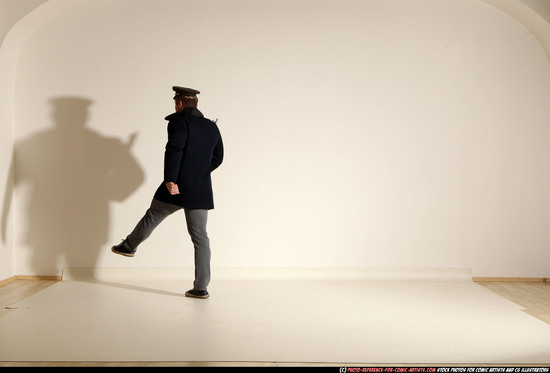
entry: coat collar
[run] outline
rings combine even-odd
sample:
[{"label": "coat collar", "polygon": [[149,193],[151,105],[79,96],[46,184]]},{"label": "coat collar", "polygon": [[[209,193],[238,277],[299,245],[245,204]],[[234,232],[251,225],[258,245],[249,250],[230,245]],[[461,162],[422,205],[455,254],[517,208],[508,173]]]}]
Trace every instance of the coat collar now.
[{"label": "coat collar", "polygon": [[186,108],[178,112],[173,113],[169,115],[164,119],[169,120],[170,120],[176,117],[187,115],[203,118],[205,116],[196,108]]}]

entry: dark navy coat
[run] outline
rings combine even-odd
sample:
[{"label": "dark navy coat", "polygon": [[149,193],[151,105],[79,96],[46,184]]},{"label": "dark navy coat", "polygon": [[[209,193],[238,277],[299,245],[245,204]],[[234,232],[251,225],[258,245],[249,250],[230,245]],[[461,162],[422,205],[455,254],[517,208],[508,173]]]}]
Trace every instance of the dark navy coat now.
[{"label": "dark navy coat", "polygon": [[[164,202],[190,209],[214,209],[211,173],[222,163],[224,152],[222,138],[217,125],[211,120],[204,118],[203,114],[196,108],[187,108],[170,115],[165,118],[168,122],[168,140],[165,148],[164,167],[164,180],[155,193],[154,198]],[[177,195],[171,195],[166,186],[167,181],[177,183],[180,193]]]}]

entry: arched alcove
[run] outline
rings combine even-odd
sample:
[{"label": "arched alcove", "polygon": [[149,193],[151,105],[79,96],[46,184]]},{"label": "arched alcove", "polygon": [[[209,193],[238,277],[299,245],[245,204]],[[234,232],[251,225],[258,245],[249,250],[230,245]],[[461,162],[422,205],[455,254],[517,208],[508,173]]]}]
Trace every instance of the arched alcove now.
[{"label": "arched alcove", "polygon": [[[14,80],[15,145],[52,127],[49,102],[56,96],[82,96],[94,101],[86,123],[95,132],[127,142],[132,134],[138,133],[131,152],[144,169],[144,183],[122,203],[112,202],[107,236],[114,244],[131,229],[148,204],[159,181],[165,135],[163,116],[172,110],[170,86],[177,84],[201,89],[200,106],[208,117],[217,118],[227,146],[227,160],[214,176],[217,209],[211,214],[210,227],[214,251],[213,265],[221,267],[325,267],[472,268],[476,276],[548,276],[548,170],[550,71],[543,46],[526,26],[485,1],[475,0],[456,1],[422,0],[319,2],[314,0],[267,2],[243,0],[227,2],[143,1],[120,1],[47,2],[42,9],[58,5],[56,16],[45,11],[40,25],[22,42]],[[182,220],[175,217],[161,226],[130,265],[108,255],[109,241],[102,244],[95,266],[192,266],[188,238],[181,233]],[[17,273],[30,273],[34,250],[27,245],[29,190],[23,185],[16,190],[15,240]],[[75,177],[83,176],[85,170],[75,170]]]}]

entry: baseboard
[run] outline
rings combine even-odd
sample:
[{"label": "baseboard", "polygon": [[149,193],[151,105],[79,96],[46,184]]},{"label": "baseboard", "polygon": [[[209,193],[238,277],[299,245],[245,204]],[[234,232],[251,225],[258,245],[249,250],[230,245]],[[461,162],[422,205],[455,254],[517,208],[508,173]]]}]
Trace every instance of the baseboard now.
[{"label": "baseboard", "polygon": [[[521,277],[472,277],[472,282],[514,282],[537,283],[550,283],[550,278]],[[61,281],[64,277],[61,275],[47,276],[41,275],[17,275],[1,280],[0,281],[0,286],[5,285],[11,282],[18,280],[38,280]]]},{"label": "baseboard", "polygon": [[39,275],[17,275],[14,277],[18,280],[55,280],[59,281],[62,280],[62,275],[53,275],[49,276]]},{"label": "baseboard", "polygon": [[471,279],[475,282],[520,282],[541,283],[550,283],[550,278],[538,278],[518,277],[474,277]]},{"label": "baseboard", "polygon": [[18,280],[41,280],[58,281],[62,280],[62,276],[54,276],[32,275],[17,275],[4,279],[5,280],[0,280],[0,286],[5,285],[11,282]]},{"label": "baseboard", "polygon": [[[212,268],[213,276],[216,280],[263,280],[318,281],[418,281],[472,281],[471,271],[467,269],[440,269],[436,268],[418,269],[397,269],[383,268],[379,269],[365,268],[217,268]],[[65,267],[63,271],[63,281],[90,279],[106,281],[112,281],[134,279],[145,280],[143,279],[166,280],[182,279],[192,280],[194,275],[194,268],[77,268]]]},{"label": "baseboard", "polygon": [[17,279],[16,276],[12,276],[12,277],[7,278],[3,280],[0,280],[0,286],[5,285],[11,282],[16,280]]}]

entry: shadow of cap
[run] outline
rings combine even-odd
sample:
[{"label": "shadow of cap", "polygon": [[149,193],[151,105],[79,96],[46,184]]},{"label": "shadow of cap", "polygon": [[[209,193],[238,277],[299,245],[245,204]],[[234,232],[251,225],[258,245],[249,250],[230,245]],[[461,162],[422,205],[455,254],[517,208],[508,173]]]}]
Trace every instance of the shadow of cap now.
[{"label": "shadow of cap", "polygon": [[69,126],[81,126],[85,124],[87,118],[89,106],[93,104],[93,100],[85,97],[71,96],[61,96],[59,97],[55,97],[49,100],[50,106],[51,104],[54,119],[57,125],[62,127]]},{"label": "shadow of cap", "polygon": [[88,108],[92,103],[93,105],[93,100],[85,97],[71,96],[58,96],[60,97],[55,97],[49,100],[50,104],[54,107],[58,107],[60,106]]}]

